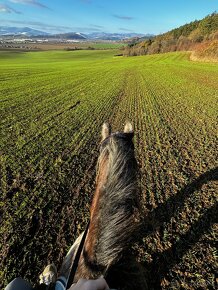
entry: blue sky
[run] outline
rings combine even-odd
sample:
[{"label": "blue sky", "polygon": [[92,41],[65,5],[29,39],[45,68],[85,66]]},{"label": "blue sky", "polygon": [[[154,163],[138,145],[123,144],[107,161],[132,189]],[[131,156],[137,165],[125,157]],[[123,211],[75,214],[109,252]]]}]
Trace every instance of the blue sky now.
[{"label": "blue sky", "polygon": [[73,31],[86,33],[91,32],[130,32],[159,34],[180,26],[196,19],[200,19],[213,12],[218,10],[218,0],[154,0],[150,1],[142,0],[128,0],[124,1],[114,0],[4,0],[0,0],[0,26],[13,26],[22,27],[27,26],[36,29],[54,33],[59,32],[66,32]]}]

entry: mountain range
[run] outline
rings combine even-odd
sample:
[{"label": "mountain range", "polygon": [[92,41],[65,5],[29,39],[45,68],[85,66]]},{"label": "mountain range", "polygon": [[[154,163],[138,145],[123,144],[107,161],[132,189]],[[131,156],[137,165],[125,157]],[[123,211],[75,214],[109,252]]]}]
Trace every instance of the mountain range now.
[{"label": "mountain range", "polygon": [[89,33],[71,32],[67,33],[51,34],[43,31],[37,30],[27,27],[16,27],[0,26],[0,36],[3,37],[18,37],[20,38],[29,37],[54,38],[64,39],[75,40],[120,40],[138,37],[149,37],[152,35],[145,35],[138,33],[117,33],[95,32]]}]

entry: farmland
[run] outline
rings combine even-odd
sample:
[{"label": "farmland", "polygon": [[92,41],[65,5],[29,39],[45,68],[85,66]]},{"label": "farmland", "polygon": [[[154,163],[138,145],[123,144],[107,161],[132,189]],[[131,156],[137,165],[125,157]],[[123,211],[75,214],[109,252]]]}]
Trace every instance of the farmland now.
[{"label": "farmland", "polygon": [[137,258],[144,267],[150,289],[216,289],[217,257],[215,243],[217,236],[217,184],[218,177],[216,149],[217,145],[216,124],[218,85],[218,65],[211,63],[190,62],[188,53],[181,52],[128,58],[114,56],[118,51],[105,50],[103,51],[82,51],[18,52],[0,51],[0,188],[1,192],[0,211],[1,216],[0,239],[0,280],[3,286],[16,276],[23,276],[34,284],[42,270],[50,261],[59,266],[70,245],[87,224],[89,217],[89,208],[95,184],[95,170],[98,154],[101,126],[104,121],[109,121],[115,131],[122,129],[126,119],[132,121],[135,129],[134,143],[140,170],[139,182],[142,194],[142,228],[134,249]]},{"label": "farmland", "polygon": [[0,51],[8,50],[23,51],[40,51],[63,50],[80,50],[87,49],[92,50],[97,49],[95,50],[119,49],[128,45],[126,43],[117,41],[118,42],[112,41],[96,41],[90,42],[92,41],[78,42],[72,42],[46,41],[42,41],[38,42],[31,39],[28,41],[20,39],[16,40],[11,39],[1,40],[0,38]]}]

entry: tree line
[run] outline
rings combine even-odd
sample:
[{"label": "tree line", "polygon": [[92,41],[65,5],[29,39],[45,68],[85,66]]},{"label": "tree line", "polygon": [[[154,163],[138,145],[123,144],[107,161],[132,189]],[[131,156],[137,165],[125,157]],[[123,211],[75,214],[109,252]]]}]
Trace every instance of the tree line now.
[{"label": "tree line", "polygon": [[186,50],[194,50],[196,46],[202,43],[211,41],[218,40],[218,13],[214,12],[201,20],[196,20],[188,24],[186,24],[178,28],[172,30],[168,32],[146,40],[138,43],[132,43],[125,47],[123,51],[123,56],[133,56],[151,54],[161,53],[168,52]]}]

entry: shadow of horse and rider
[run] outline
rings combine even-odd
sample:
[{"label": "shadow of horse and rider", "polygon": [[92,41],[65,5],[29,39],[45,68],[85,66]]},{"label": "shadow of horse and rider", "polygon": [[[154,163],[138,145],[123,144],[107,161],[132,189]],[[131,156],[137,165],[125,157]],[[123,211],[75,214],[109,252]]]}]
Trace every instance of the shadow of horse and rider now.
[{"label": "shadow of horse and rider", "polygon": [[[155,224],[159,227],[170,220],[176,213],[182,209],[187,198],[191,197],[195,192],[200,190],[207,182],[218,180],[218,168],[212,169],[204,173],[184,187],[175,195],[170,197],[166,201],[144,215],[141,211],[140,190],[137,183],[137,176],[138,170],[134,152],[133,138],[134,134],[132,124],[126,123],[123,132],[112,133],[109,124],[104,124],[102,128],[102,138],[97,166],[96,186],[94,195],[90,209],[90,221],[85,231],[77,239],[66,256],[59,272],[59,279],[66,281],[66,285],[77,282],[80,278],[91,279],[95,279],[103,275],[111,288],[126,290],[144,289],[161,289],[161,280],[170,270],[176,264],[180,261],[185,254],[200,238],[203,235],[209,231],[211,227],[216,221],[217,203],[205,210],[203,215],[196,221],[193,222],[191,229],[181,236],[179,240],[172,244],[170,248],[154,255],[152,262],[145,262],[141,264],[137,262],[132,250],[132,247],[135,242],[140,242],[147,235],[156,230]],[[163,259],[167,256],[167,262]],[[75,269],[75,259],[77,264]],[[156,223],[150,223],[155,220]],[[167,211],[167,215],[163,214]]]},{"label": "shadow of horse and rider", "polygon": [[[170,270],[172,270],[175,265],[180,263],[187,252],[197,243],[198,243],[202,236],[210,232],[213,225],[218,222],[217,214],[218,210],[218,204],[216,201],[212,206],[206,209],[198,220],[193,221],[189,230],[185,233],[180,235],[178,241],[176,241],[167,249],[159,253],[155,253],[152,258],[153,258],[153,262],[144,262],[142,266],[146,269],[149,289],[161,289],[161,280],[169,274]],[[166,223],[170,222],[171,218],[178,214],[182,210],[187,199],[192,197],[196,192],[200,192],[202,187],[213,181],[218,181],[218,167],[216,167],[202,174],[181,189],[176,195],[172,196],[163,203],[158,205],[158,207],[149,212],[149,214],[143,218],[138,239],[139,240],[152,233],[159,228],[163,227]],[[151,221],[155,221],[155,223],[151,223]]]}]

